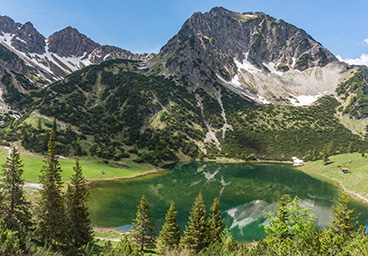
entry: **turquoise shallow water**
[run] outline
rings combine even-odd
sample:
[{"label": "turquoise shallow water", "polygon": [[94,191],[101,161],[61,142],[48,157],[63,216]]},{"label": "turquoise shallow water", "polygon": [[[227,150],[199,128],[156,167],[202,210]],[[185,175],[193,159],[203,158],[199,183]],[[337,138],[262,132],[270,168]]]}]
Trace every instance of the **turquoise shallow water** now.
[{"label": "turquoise shallow water", "polygon": [[[313,213],[317,215],[317,226],[326,227],[332,215],[330,211],[334,199],[336,199],[340,191],[337,187],[329,183],[313,178],[302,172],[293,169],[291,165],[283,164],[219,163],[213,162],[188,162],[167,166],[168,171],[131,180],[98,182],[91,189],[90,211],[93,225],[115,227],[129,225],[135,216],[137,204],[144,193],[150,204],[156,228],[159,232],[172,199],[176,204],[176,208],[178,212],[178,221],[183,231],[188,219],[189,212],[196,196],[201,192],[209,209],[214,197],[220,197],[224,220],[235,238],[240,241],[248,241],[257,240],[265,236],[263,225],[267,222],[263,212],[274,211],[277,207],[277,202],[283,194],[289,194],[293,197],[297,195],[304,205],[313,206]],[[355,202],[352,206],[362,213],[359,219],[363,225],[368,218],[367,206]]]}]

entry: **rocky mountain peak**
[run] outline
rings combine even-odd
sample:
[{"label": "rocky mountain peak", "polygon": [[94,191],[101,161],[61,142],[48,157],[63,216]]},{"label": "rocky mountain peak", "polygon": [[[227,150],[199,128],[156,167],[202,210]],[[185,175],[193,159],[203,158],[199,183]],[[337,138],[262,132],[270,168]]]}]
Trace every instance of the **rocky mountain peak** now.
[{"label": "rocky mountain peak", "polygon": [[[316,81],[296,78],[300,72],[312,68],[323,68],[330,64],[340,64],[336,57],[304,31],[282,20],[278,20],[261,12],[250,12],[240,13],[229,11],[221,7],[215,7],[210,12],[193,14],[184,24],[181,29],[161,50],[159,56],[165,60],[165,70],[169,73],[176,73],[178,77],[186,81],[193,87],[203,86],[207,91],[213,91],[213,85],[215,81],[219,81],[238,93],[246,95],[253,98],[260,94],[265,99],[287,97],[301,93],[291,90],[278,90],[288,84],[292,86],[298,85],[294,81],[303,81],[303,86]],[[271,92],[264,88],[273,83],[277,89]],[[281,76],[287,73],[287,81]],[[331,92],[333,86],[329,86],[327,91]]]},{"label": "rocky mountain peak", "polygon": [[[5,16],[0,16],[0,35],[4,37],[4,38],[10,46],[15,48],[15,49],[24,53],[36,53],[41,54],[45,52],[44,48],[45,46],[45,38],[36,30],[31,22],[27,22],[24,24],[17,23],[9,17]],[[5,34],[9,34],[6,36],[5,38]]]},{"label": "rocky mountain peak", "polygon": [[14,20],[7,16],[0,16],[0,33],[9,33],[14,30],[14,29],[18,27],[18,25],[22,25],[20,23],[16,24]]},{"label": "rocky mountain peak", "polygon": [[313,66],[324,66],[331,62],[336,62],[337,60],[328,50],[323,47],[304,31],[282,20],[278,20],[260,12],[254,13],[250,12],[241,14],[229,11],[221,7],[216,7],[207,13],[195,13],[191,18],[187,20],[178,34],[163,47],[161,53],[164,54],[181,49],[186,40],[193,47],[202,48],[201,51],[219,50],[236,58],[240,61],[244,59],[247,52],[251,63],[261,67],[263,62],[268,63],[274,61],[289,65],[293,64],[293,58],[298,58],[303,54],[309,54],[304,58],[308,61],[301,61],[297,67],[301,71]]},{"label": "rocky mountain peak", "polygon": [[45,53],[45,48],[46,44],[45,41],[45,37],[36,30],[31,22],[28,22],[18,27],[17,31],[16,36],[13,37],[11,41],[12,46],[18,50],[25,53],[34,53],[41,54]]},{"label": "rocky mountain peak", "polygon": [[78,30],[69,26],[68,27],[53,34],[47,39],[48,43],[49,51],[58,55],[62,57],[70,57],[74,56],[78,57],[90,54],[90,53],[100,45],[94,41],[78,31]]}]

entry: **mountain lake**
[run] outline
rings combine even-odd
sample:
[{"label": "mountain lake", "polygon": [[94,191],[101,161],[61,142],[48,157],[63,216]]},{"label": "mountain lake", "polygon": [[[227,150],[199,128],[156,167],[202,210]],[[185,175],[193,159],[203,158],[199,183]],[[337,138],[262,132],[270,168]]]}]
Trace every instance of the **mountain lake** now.
[{"label": "mountain lake", "polygon": [[[317,216],[316,223],[319,227],[325,228],[332,218],[331,207],[341,191],[338,187],[328,182],[319,180],[293,168],[291,164],[275,163],[266,163],[262,164],[242,163],[192,162],[186,162],[166,166],[167,171],[129,180],[113,181],[102,181],[91,185],[90,209],[92,224],[96,226],[117,227],[123,231],[129,230],[130,225],[136,214],[137,205],[144,193],[151,207],[151,211],[157,232],[159,232],[165,220],[165,215],[173,199],[177,212],[178,223],[182,232],[187,224],[189,212],[197,195],[201,192],[207,207],[207,214],[215,196],[220,198],[222,214],[226,224],[237,241],[249,241],[258,240],[266,236],[263,225],[268,222],[264,215],[265,212],[274,212],[277,208],[277,202],[283,194],[288,194],[292,197],[298,196],[302,205],[313,207],[312,212]],[[359,219],[360,223],[366,225],[368,218],[368,206],[353,200],[351,206],[361,213]]]}]

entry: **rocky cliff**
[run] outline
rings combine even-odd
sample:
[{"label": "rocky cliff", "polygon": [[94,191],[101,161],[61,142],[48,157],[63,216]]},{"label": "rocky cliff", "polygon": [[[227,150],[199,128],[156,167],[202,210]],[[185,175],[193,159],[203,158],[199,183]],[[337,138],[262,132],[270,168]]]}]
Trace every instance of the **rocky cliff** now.
[{"label": "rocky cliff", "polygon": [[217,6],[207,13],[195,13],[184,24],[178,34],[171,39],[161,50],[159,54],[160,59],[154,64],[161,65],[161,72],[165,74],[175,74],[183,81],[187,81],[192,88],[203,87],[209,92],[214,91],[213,82],[218,81],[230,89],[243,96],[262,103],[271,103],[303,104],[304,96],[311,102],[322,95],[334,93],[338,84],[347,76],[346,65],[340,63],[334,55],[304,31],[282,20],[278,20],[260,12],[254,13],[250,12],[242,13],[232,12]]},{"label": "rocky cliff", "polygon": [[23,24],[18,23],[6,16],[0,16],[0,44],[16,54],[29,66],[35,69],[35,73],[49,82],[62,79],[67,75],[79,69],[92,64],[98,64],[104,61],[114,59],[147,60],[151,58],[154,54],[134,54],[129,51],[117,47],[109,46],[103,46],[95,42],[91,39],[74,28],[68,27],[53,34],[47,39],[35,29],[30,22]]}]

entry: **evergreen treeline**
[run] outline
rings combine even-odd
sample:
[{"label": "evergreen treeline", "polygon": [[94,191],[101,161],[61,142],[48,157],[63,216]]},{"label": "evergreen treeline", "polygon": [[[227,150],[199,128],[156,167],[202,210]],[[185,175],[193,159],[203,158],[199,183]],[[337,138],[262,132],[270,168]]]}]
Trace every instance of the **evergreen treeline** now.
[{"label": "evergreen treeline", "polygon": [[89,192],[77,157],[70,183],[65,187],[60,177],[61,170],[56,154],[54,132],[51,133],[40,179],[42,187],[38,201],[33,208],[25,198],[22,164],[19,152],[16,147],[12,147],[11,152],[4,163],[0,189],[0,255],[90,255],[109,256],[155,254],[162,255],[368,255],[368,237],[363,226],[359,225],[354,210],[349,208],[349,196],[341,194],[333,207],[333,218],[329,224],[329,229],[318,229],[315,225],[315,216],[310,213],[310,208],[300,205],[297,197],[292,199],[287,195],[281,196],[276,213],[266,213],[270,223],[264,227],[268,235],[253,246],[235,241],[225,226],[221,215],[220,202],[215,198],[208,213],[201,193],[197,196],[191,209],[187,225],[183,231],[183,237],[177,222],[177,212],[173,201],[165,217],[165,221],[158,235],[155,231],[149,203],[144,195],[137,206],[137,212],[129,234],[122,237],[121,241],[114,247],[110,241],[101,248],[94,244],[87,205]]},{"label": "evergreen treeline", "polygon": [[[164,224],[158,238],[156,253],[160,255],[245,255],[278,255],[282,256],[287,255],[368,255],[368,238],[365,227],[358,224],[356,215],[353,209],[349,209],[350,198],[345,194],[341,194],[333,207],[333,218],[329,224],[330,229],[318,229],[314,224],[316,216],[310,213],[311,208],[300,205],[297,196],[293,200],[287,195],[283,195],[278,203],[277,213],[266,213],[270,221],[265,227],[267,237],[258,242],[255,246],[239,243],[235,241],[224,225],[222,220],[219,201],[215,198],[211,208],[211,214],[207,215],[201,193],[199,194],[191,209],[188,223],[184,231],[184,237],[180,237],[180,230],[176,223],[176,213],[173,201],[166,215]],[[114,249],[108,244],[104,249],[104,255],[141,255],[155,252],[151,250],[154,239],[153,226],[148,204],[144,195],[138,207],[137,217],[134,221],[131,235],[127,235]],[[147,218],[138,218],[143,213]],[[145,238],[137,241],[137,237]],[[146,242],[149,246],[145,247]]]},{"label": "evergreen treeline", "polygon": [[24,182],[22,178],[23,170],[23,166],[18,149],[15,147],[11,147],[11,152],[3,165],[3,170],[0,188],[0,255],[83,255],[87,252],[91,255],[90,245],[93,241],[92,231],[89,216],[89,211],[87,205],[89,195],[89,191],[87,187],[83,176],[81,167],[77,158],[70,184],[68,185],[65,193],[64,184],[61,180],[61,170],[56,153],[54,134],[52,130],[48,144],[48,150],[45,156],[43,169],[41,171],[40,182],[42,186],[40,190],[40,196],[32,209],[30,203],[25,199]]},{"label": "evergreen treeline", "polygon": [[[324,153],[325,146],[332,142],[335,144],[335,154],[350,152],[349,145],[353,142],[355,151],[363,152],[368,149],[362,134],[354,134],[340,122],[336,114],[340,112],[347,113],[359,118],[367,116],[365,86],[367,79],[367,69],[360,68],[353,77],[341,85],[338,90],[340,96],[346,95],[351,103],[345,108],[333,97],[325,96],[309,107],[297,107],[285,105],[270,105],[260,106],[243,98],[219,84],[214,84],[221,95],[221,105],[218,98],[199,88],[192,92],[188,90],[189,84],[184,80],[179,81],[172,78],[138,73],[138,62],[123,60],[111,60],[98,65],[89,66],[70,75],[63,80],[54,83],[39,91],[33,91],[26,95],[12,94],[8,97],[20,98],[15,109],[21,110],[22,115],[19,120],[12,119],[12,112],[0,115],[0,143],[6,145],[13,141],[20,141],[23,147],[34,152],[45,153],[52,124],[45,116],[57,119],[64,126],[56,131],[57,149],[60,155],[91,155],[109,161],[121,161],[127,158],[133,159],[137,162],[147,162],[157,165],[166,161],[176,161],[191,159],[226,157],[247,160],[258,158],[281,160],[290,159],[293,155],[306,160],[328,159]],[[212,142],[204,142],[208,129],[204,121],[210,124],[221,146],[221,150]],[[223,108],[226,114],[226,121],[233,129],[227,129],[224,137],[222,130],[225,121],[222,115]],[[11,84],[11,77],[4,75],[4,84]],[[34,116],[40,114],[44,116]]]}]

